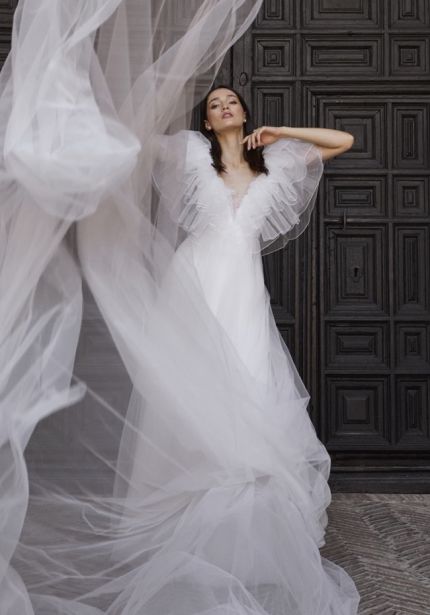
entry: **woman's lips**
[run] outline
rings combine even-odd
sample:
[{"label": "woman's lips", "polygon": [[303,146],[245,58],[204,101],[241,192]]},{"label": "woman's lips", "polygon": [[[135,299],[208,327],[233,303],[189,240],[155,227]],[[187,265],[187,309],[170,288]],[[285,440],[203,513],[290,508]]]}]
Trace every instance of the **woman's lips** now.
[{"label": "woman's lips", "polygon": [[222,119],[224,119],[228,117],[232,117],[234,116],[230,113],[227,112],[222,115]]}]

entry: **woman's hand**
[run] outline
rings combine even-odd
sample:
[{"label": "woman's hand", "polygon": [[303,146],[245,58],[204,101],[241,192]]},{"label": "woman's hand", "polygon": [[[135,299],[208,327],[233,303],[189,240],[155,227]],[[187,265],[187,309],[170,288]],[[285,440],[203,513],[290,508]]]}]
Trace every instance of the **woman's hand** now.
[{"label": "woman's hand", "polygon": [[255,130],[249,135],[248,135],[242,140],[242,144],[247,143],[247,150],[254,149],[257,147],[265,146],[273,143],[283,136],[282,127],[264,126]]}]

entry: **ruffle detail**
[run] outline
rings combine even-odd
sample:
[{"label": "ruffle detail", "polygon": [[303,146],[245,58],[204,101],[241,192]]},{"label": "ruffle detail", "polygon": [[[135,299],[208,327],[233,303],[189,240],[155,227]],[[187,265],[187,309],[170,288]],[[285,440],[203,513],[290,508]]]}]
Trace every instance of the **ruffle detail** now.
[{"label": "ruffle detail", "polygon": [[264,156],[269,175],[260,174],[250,184],[237,209],[233,206],[233,191],[227,187],[212,165],[209,140],[197,131],[182,130],[174,135],[160,137],[160,160],[154,171],[154,183],[175,222],[189,234],[199,235],[208,227],[225,231],[225,224],[231,224],[233,216],[243,236],[257,239],[258,249],[264,253],[283,247],[287,242],[301,234],[308,224],[316,199],[319,183],[325,167],[320,151],[314,144],[293,138],[282,139],[264,148]]},{"label": "ruffle detail", "polygon": [[182,130],[173,135],[164,135],[159,138],[159,158],[153,173],[153,178],[156,189],[165,203],[170,215],[181,228],[188,233],[199,235],[208,227],[217,228],[225,222],[226,217],[227,195],[218,182],[222,182],[212,165],[212,158],[210,154],[210,142],[201,132],[189,130]]},{"label": "ruffle detail", "polygon": [[317,197],[319,183],[323,173],[324,165],[320,151],[314,144],[293,138],[280,140],[265,147],[264,154],[265,162],[270,174],[265,177],[265,181],[256,181],[249,192],[244,215],[249,231],[260,235],[260,246],[263,251],[277,240],[276,249],[280,248],[290,240],[299,236],[307,226]]}]

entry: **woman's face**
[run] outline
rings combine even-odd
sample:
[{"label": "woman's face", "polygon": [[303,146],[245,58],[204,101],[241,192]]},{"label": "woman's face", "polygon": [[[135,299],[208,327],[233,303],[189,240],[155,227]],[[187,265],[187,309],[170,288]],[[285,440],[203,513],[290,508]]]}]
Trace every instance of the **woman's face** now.
[{"label": "woman's face", "polygon": [[207,130],[211,130],[218,133],[233,129],[240,129],[246,120],[246,114],[236,94],[232,91],[226,88],[219,88],[210,93],[207,101],[207,105],[206,109],[207,117],[205,124]]}]

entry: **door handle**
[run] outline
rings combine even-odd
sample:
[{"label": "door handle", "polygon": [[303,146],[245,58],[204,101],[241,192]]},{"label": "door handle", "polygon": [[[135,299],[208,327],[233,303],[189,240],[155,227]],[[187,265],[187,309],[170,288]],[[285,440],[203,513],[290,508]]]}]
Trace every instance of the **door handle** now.
[{"label": "door handle", "polygon": [[249,78],[247,73],[246,72],[242,72],[239,77],[239,84],[240,86],[244,86],[247,85]]}]

